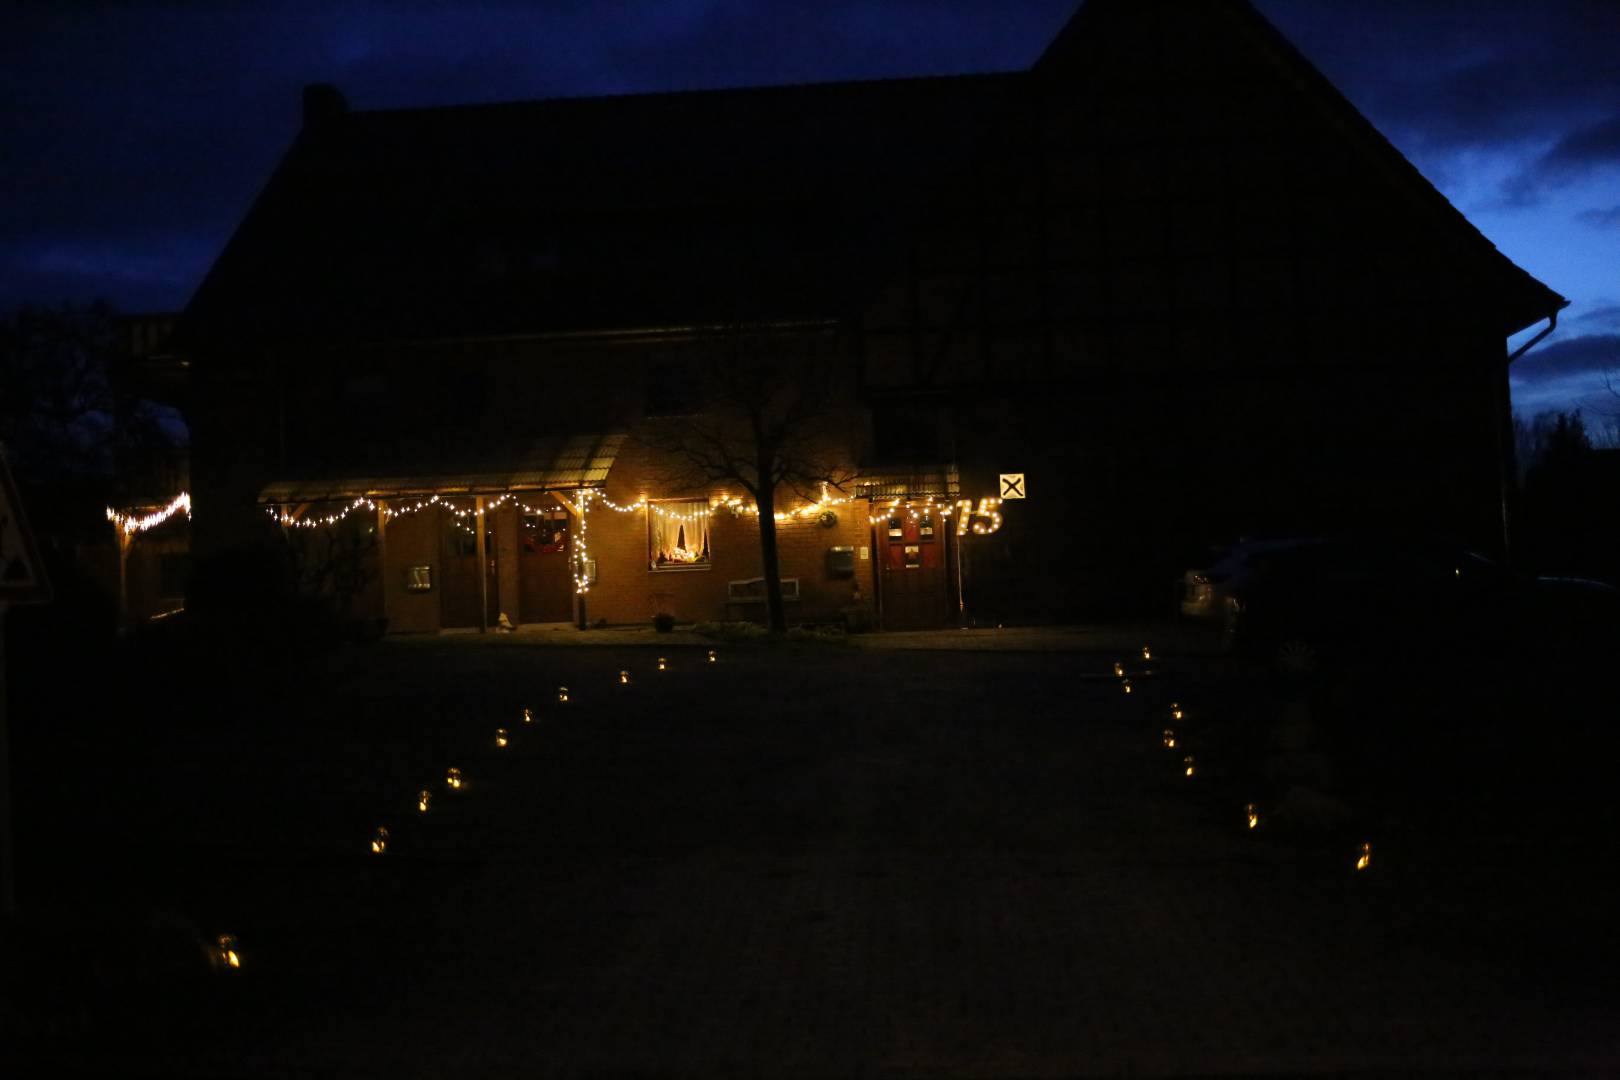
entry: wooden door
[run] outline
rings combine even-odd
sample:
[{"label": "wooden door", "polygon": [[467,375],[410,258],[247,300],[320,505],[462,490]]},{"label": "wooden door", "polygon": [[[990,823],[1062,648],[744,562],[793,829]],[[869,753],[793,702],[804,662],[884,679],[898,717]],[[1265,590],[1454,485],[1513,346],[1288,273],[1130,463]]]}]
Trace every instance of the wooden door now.
[{"label": "wooden door", "polygon": [[520,598],[520,618],[523,623],[545,623],[568,622],[573,618],[574,583],[572,579],[569,551],[570,520],[567,510],[557,509],[521,516],[519,527]]},{"label": "wooden door", "polygon": [[443,581],[441,620],[445,628],[479,627],[481,623],[479,612],[481,599],[485,599],[488,625],[494,626],[499,619],[496,571],[496,546],[492,515],[487,515],[485,523],[485,588],[480,587],[475,514],[462,517],[444,510],[441,514]]},{"label": "wooden door", "polygon": [[936,513],[900,509],[891,517],[877,524],[877,543],[881,580],[882,623],[885,629],[932,629],[948,625],[950,589],[949,524]]}]

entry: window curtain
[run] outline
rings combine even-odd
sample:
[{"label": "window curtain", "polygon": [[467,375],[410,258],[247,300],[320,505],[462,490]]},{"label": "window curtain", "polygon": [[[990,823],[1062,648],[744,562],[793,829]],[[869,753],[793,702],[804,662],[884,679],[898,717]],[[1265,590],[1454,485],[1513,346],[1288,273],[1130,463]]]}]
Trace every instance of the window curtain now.
[{"label": "window curtain", "polygon": [[652,545],[651,560],[654,566],[679,566],[709,561],[709,506],[705,501],[695,500],[689,502],[657,504],[662,514],[649,507],[648,512]]}]

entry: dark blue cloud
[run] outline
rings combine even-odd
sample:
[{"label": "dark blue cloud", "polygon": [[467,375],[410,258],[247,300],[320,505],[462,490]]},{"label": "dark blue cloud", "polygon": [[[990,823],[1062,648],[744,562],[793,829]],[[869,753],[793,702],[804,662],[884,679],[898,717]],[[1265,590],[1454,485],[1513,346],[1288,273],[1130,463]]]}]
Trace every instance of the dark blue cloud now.
[{"label": "dark blue cloud", "polygon": [[1576,219],[1582,223],[1601,228],[1608,228],[1620,226],[1620,204],[1616,206],[1583,210],[1576,215]]},{"label": "dark blue cloud", "polygon": [[1521,205],[1533,204],[1551,189],[1565,186],[1588,176],[1604,166],[1620,165],[1620,111],[1612,116],[1566,133],[1549,149],[1504,183],[1504,194],[1510,203]]},{"label": "dark blue cloud", "polygon": [[1513,365],[1513,373],[1522,379],[1531,380],[1542,378],[1612,372],[1620,373],[1620,334],[1592,334],[1548,343],[1538,347]]}]

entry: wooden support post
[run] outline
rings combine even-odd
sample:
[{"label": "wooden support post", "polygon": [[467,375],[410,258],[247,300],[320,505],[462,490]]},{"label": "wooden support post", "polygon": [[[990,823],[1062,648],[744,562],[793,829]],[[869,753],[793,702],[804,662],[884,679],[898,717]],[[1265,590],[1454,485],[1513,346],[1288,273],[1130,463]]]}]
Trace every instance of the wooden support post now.
[{"label": "wooden support post", "polygon": [[383,621],[383,632],[386,633],[389,608],[389,569],[387,555],[386,533],[387,519],[387,504],[385,500],[376,500],[376,525],[377,541],[376,554],[379,589],[380,616]]},{"label": "wooden support post", "polygon": [[125,633],[130,624],[128,578],[128,560],[134,537],[134,532],[121,526],[118,529],[118,559],[119,581],[118,620],[118,631],[120,635]]},{"label": "wooden support post", "polygon": [[481,633],[487,633],[489,628],[488,611],[488,571],[486,545],[484,500],[482,496],[475,496],[475,544],[476,556],[479,569],[480,601],[479,626]]}]

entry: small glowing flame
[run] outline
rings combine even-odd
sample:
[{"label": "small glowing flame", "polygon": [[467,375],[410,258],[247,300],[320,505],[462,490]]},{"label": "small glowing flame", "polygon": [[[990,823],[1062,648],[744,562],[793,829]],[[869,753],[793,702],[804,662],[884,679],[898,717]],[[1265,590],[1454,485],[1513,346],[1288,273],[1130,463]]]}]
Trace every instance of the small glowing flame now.
[{"label": "small glowing flame", "polygon": [[234,969],[239,969],[241,965],[240,958],[235,948],[237,942],[233,935],[225,934],[217,937],[217,954],[220,961],[228,967]]},{"label": "small glowing flame", "polygon": [[667,670],[667,660],[664,656],[657,659],[657,670],[662,671]]},{"label": "small glowing flame", "polygon": [[1116,661],[1113,666],[1113,672],[1116,677],[1123,678],[1125,674],[1123,663]]},{"label": "small glowing flame", "polygon": [[1249,803],[1246,806],[1247,827],[1252,830],[1258,827],[1260,819],[1257,804]]},{"label": "small glowing flame", "polygon": [[560,703],[567,703],[569,700],[569,689],[565,686],[560,686],[557,691],[557,701]]},{"label": "small glowing flame", "polygon": [[508,734],[507,729],[502,728],[498,728],[495,737],[495,745],[498,747],[506,747],[508,744]]},{"label": "small glowing flame", "polygon": [[389,836],[388,829],[379,826],[371,842],[371,851],[375,854],[382,854],[386,852],[388,843]]},{"label": "small glowing flame", "polygon": [[1174,749],[1176,744],[1176,736],[1174,730],[1166,728],[1163,732],[1163,745],[1167,748]]},{"label": "small glowing flame", "polygon": [[619,673],[618,680],[621,685],[628,685],[630,681],[630,676],[628,670],[621,670]]},{"label": "small glowing flame", "polygon": [[1184,757],[1184,772],[1186,777],[1192,777],[1195,773],[1195,761],[1193,755],[1188,755]]},{"label": "small glowing flame", "polygon": [[716,650],[710,649],[707,653],[707,658],[708,662],[713,663],[717,662],[717,657]]},{"label": "small glowing flame", "polygon": [[463,785],[463,780],[461,770],[455,767],[452,767],[447,770],[446,779],[447,786],[454,790],[459,790]]},{"label": "small glowing flame", "polygon": [[1132,691],[1132,686],[1129,679],[1124,679],[1121,684],[1124,693],[1129,695]]},{"label": "small glowing flame", "polygon": [[1144,645],[1141,650],[1144,661],[1150,661],[1152,658],[1150,646]]},{"label": "small glowing flame", "polygon": [[1360,847],[1360,851],[1355,866],[1356,871],[1362,871],[1368,868],[1371,858],[1371,847],[1370,843],[1363,843]]},{"label": "small glowing flame", "polygon": [[417,807],[420,813],[425,813],[428,811],[431,798],[431,793],[425,789],[418,792]]},{"label": "small glowing flame", "polygon": [[532,724],[533,720],[531,709],[527,707],[524,707],[522,715],[522,722],[525,724]]}]

